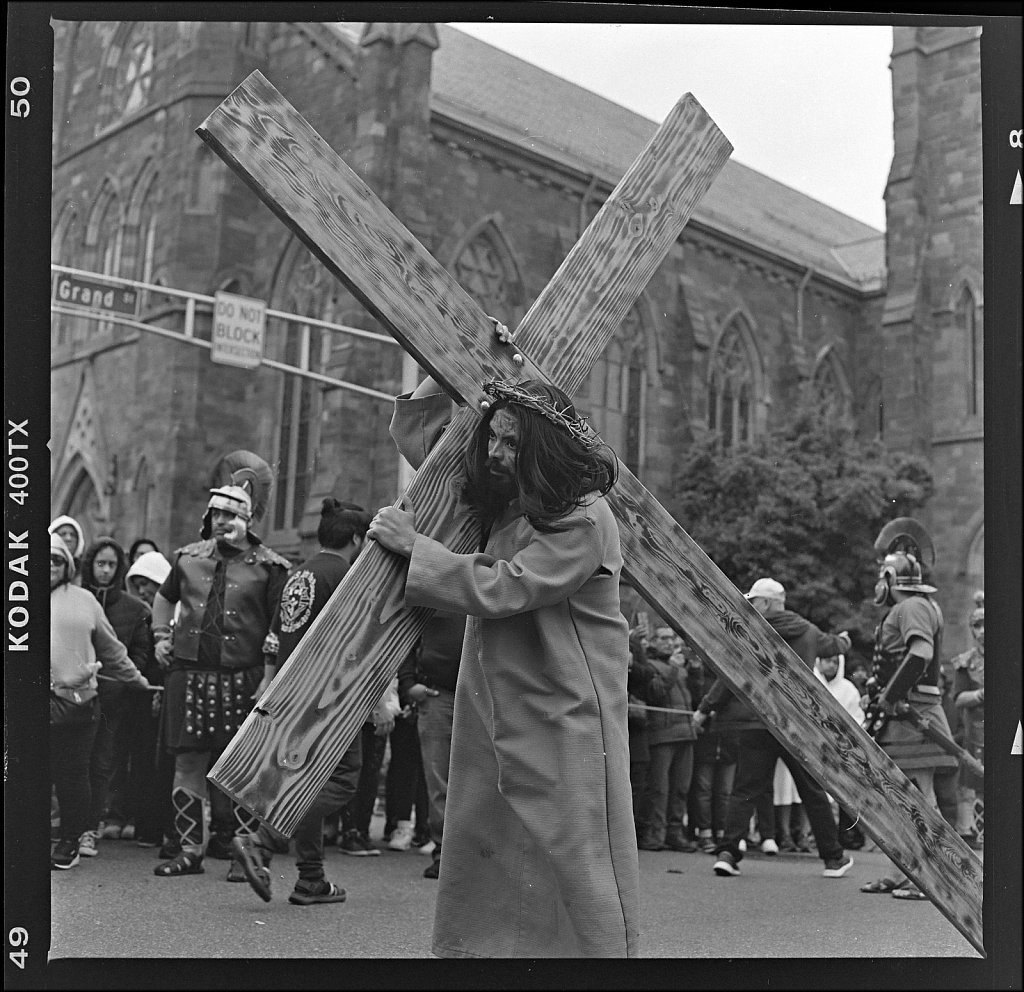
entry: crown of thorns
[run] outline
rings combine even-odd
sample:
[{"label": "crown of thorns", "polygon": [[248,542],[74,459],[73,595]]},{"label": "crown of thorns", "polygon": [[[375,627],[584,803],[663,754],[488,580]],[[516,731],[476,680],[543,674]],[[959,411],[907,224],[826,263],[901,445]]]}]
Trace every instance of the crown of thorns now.
[{"label": "crown of thorns", "polygon": [[574,439],[586,449],[593,449],[600,444],[599,438],[595,435],[584,417],[574,417],[569,415],[570,405],[561,410],[542,398],[529,393],[510,381],[495,379],[484,383],[483,389],[489,396],[522,406],[538,413],[551,422],[567,430]]}]

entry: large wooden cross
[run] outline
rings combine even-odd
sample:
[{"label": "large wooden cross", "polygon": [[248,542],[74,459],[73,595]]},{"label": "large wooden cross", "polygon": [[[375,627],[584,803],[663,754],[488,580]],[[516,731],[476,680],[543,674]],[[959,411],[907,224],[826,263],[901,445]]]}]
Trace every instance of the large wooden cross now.
[{"label": "large wooden cross", "polygon": [[[255,71],[198,127],[198,133],[462,406],[401,499],[415,508],[417,529],[458,552],[475,550],[478,535],[452,488],[466,444],[480,415],[481,384],[491,377],[545,377],[572,395],[632,307],[732,151],[729,144],[692,95],[681,99],[615,189],[517,328],[516,345],[528,357],[524,369],[514,364],[482,310],[260,73]],[[752,705],[774,735],[840,803],[859,814],[859,823],[982,954],[982,867],[977,857],[870,738],[863,732],[736,588],[621,462],[619,480],[609,499],[618,521],[627,577],[735,693]],[[406,561],[370,542],[212,770],[210,781],[286,836],[292,832],[417,639],[428,613],[401,606]]]}]

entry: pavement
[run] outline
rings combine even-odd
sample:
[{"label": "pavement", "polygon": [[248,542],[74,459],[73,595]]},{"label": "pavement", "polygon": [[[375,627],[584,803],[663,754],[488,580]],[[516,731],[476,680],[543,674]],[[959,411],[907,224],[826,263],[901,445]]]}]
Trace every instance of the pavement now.
[{"label": "pavement", "polygon": [[[67,871],[51,871],[51,962],[67,959],[312,959],[428,959],[437,882],[421,877],[431,858],[418,853],[382,850],[380,857],[352,858],[329,847],[326,862],[327,877],[348,890],[346,903],[305,907],[290,904],[287,898],[297,877],[292,856],[276,856],[272,866],[272,902],[264,903],[246,884],[227,883],[228,862],[206,858],[204,874],[160,879],[151,871],[159,862],[153,849],[141,849],[131,841],[100,841],[100,854]],[[643,958],[736,959],[932,958],[980,958],[977,952],[930,902],[907,902],[859,892],[859,886],[886,873],[889,861],[880,851],[851,851],[855,864],[843,879],[822,878],[822,864],[815,855],[787,854],[770,857],[753,851],[742,861],[740,877],[721,878],[713,873],[714,858],[704,853],[640,852]],[[381,819],[377,817],[371,834],[380,846]]]}]

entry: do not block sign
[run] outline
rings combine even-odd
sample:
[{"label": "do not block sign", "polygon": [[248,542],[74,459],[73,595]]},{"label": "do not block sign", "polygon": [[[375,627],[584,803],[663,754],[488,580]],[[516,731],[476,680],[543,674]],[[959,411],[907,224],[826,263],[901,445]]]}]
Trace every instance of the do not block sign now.
[{"label": "do not block sign", "polygon": [[262,363],[263,354],[267,304],[263,301],[218,291],[215,296],[211,358],[214,362],[246,368],[256,368]]}]

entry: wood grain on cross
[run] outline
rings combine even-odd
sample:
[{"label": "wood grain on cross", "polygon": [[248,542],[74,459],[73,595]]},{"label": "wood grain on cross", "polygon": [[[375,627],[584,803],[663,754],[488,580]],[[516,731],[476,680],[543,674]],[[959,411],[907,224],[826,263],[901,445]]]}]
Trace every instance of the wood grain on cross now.
[{"label": "wood grain on cross", "polygon": [[[681,99],[618,185],[517,329],[515,342],[528,357],[525,371],[512,364],[508,349],[495,344],[490,322],[477,305],[258,71],[235,90],[197,131],[416,359],[464,404],[402,498],[415,508],[417,529],[461,553],[475,549],[479,535],[458,501],[455,481],[465,447],[479,416],[482,383],[490,377],[545,377],[572,395],[627,315],[732,150],[700,105],[689,95]],[[619,524],[626,574],[715,672],[762,716],[767,727],[834,797],[859,815],[864,831],[916,881],[943,913],[982,954],[980,861],[888,758],[832,698],[794,653],[622,463],[619,482],[609,498]],[[219,787],[282,833],[291,834],[419,635],[428,613],[401,606],[406,561],[370,542],[208,776]]]}]

